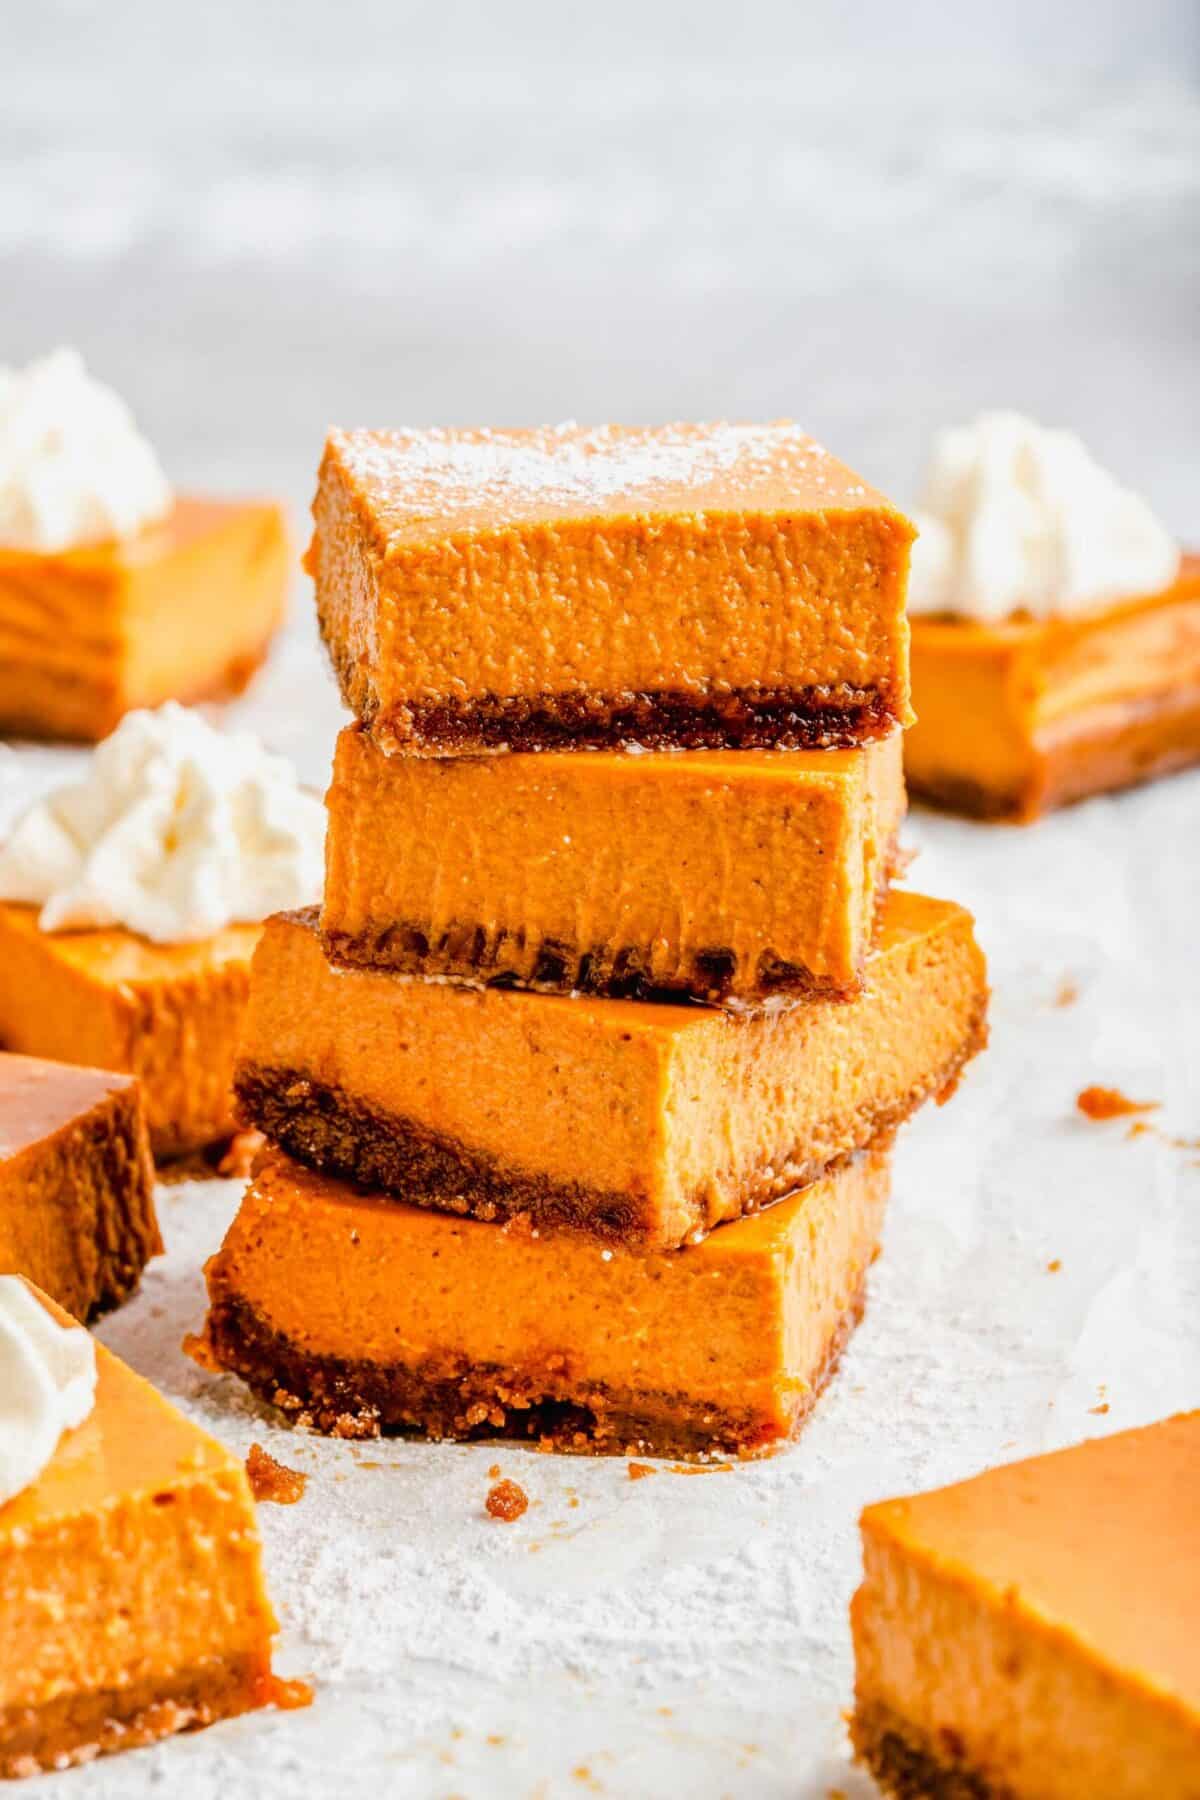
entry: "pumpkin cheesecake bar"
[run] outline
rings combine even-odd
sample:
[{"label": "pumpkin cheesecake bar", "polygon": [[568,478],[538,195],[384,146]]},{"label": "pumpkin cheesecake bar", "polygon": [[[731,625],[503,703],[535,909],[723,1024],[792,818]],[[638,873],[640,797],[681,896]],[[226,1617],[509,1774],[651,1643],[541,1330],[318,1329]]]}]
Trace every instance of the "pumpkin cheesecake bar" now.
[{"label": "pumpkin cheesecake bar", "polygon": [[945,1095],[985,1037],[986,971],[967,912],[954,905],[896,891],[888,897],[864,995],[853,1002],[804,1002],[784,1012],[743,1016],[702,1008],[455,987],[331,964],[323,951],[313,911],[270,919],[257,954],[235,1082],[244,1117],[302,1162],[422,1204],[498,1221],[525,1213],[537,1228],[561,1225],[658,1248],[674,1247],[720,1223],[771,1202],[894,1127],[929,1097]]},{"label": "pumpkin cheesecake bar", "polygon": [[154,1175],[139,1085],[128,1076],[6,1054],[0,1055],[0,1274],[23,1273],[80,1321],[125,1300],[136,1288],[147,1261],[162,1249],[154,1206]]},{"label": "pumpkin cheesecake bar", "polygon": [[906,772],[914,793],[933,802],[981,818],[1024,822],[1089,795],[1128,787],[1200,762],[1200,556],[1186,556],[1171,586],[1065,617],[979,622],[943,617],[920,617],[912,620],[912,677],[919,719],[905,739]]},{"label": "pumpkin cheesecake bar", "polygon": [[905,590],[912,525],[794,424],[498,430],[333,430],[327,442],[314,506],[315,532],[308,555],[322,628],[347,705],[371,728],[381,748],[434,755],[633,743],[646,748],[800,748],[855,744],[909,722]]},{"label": "pumpkin cheesecake bar", "polygon": [[937,436],[909,592],[912,621],[912,678],[917,720],[904,746],[907,774],[914,794],[977,817],[1022,822],[1089,795],[1126,787],[1200,761],[1200,557],[1186,555],[1141,497],[1121,486],[1072,433],[1048,429],[1018,415],[998,412]]},{"label": "pumpkin cheesecake bar", "polygon": [[880,1148],[686,1250],[649,1255],[622,1247],[606,1249],[585,1235],[542,1237],[526,1223],[497,1226],[412,1206],[358,1190],[272,1154],[260,1168],[221,1249],[207,1267],[210,1309],[200,1357],[235,1374],[298,1421],[340,1436],[375,1436],[380,1430],[415,1429],[433,1437],[510,1436],[533,1438],[559,1449],[689,1456],[764,1449],[793,1435],[814,1404],[863,1308],[866,1273],[877,1252],[890,1176],[890,1153]]},{"label": "pumpkin cheesecake bar", "polygon": [[[275,1622],[265,1588],[253,1503],[242,1463],[209,1436],[190,1424],[141,1379],[97,1343],[94,1402],[81,1422],[64,1432],[40,1474],[0,1506],[0,1759],[0,1776],[14,1777],[59,1769],[265,1705],[277,1696],[270,1661]],[[45,1301],[54,1320],[70,1322]]]},{"label": "pumpkin cheesecake bar", "polygon": [[0,547],[0,730],[9,735],[97,741],[109,734],[126,712],[176,698],[188,702],[229,697],[241,691],[258,668],[284,616],[290,573],[290,552],[284,509],[271,501],[233,501],[179,497],[164,520],[130,538],[51,552]]},{"label": "pumpkin cheesecake bar", "polygon": [[851,1609],[857,1663],[853,1743],[886,1792],[905,1800],[959,1796],[991,1800],[1196,1800],[1200,1779],[1200,1411],[994,1470],[946,1489],[868,1507],[862,1518],[865,1576]]},{"label": "pumpkin cheesecake bar", "polygon": [[195,1151],[230,1135],[236,1129],[231,1081],[239,1030],[248,994],[251,960],[261,927],[236,924],[196,943],[154,944],[123,928],[47,932],[40,929],[35,907],[0,903],[0,1045],[24,1054],[130,1073],[140,1078],[153,1153],[161,1160]]},{"label": "pumpkin cheesecake bar", "polygon": [[905,805],[900,732],[856,750],[795,752],[598,752],[439,759],[385,756],[359,725],[339,736],[330,795],[321,934],[336,959],[480,985],[492,983],[630,997],[676,997],[751,1006],[774,994],[852,994],[859,991]]}]

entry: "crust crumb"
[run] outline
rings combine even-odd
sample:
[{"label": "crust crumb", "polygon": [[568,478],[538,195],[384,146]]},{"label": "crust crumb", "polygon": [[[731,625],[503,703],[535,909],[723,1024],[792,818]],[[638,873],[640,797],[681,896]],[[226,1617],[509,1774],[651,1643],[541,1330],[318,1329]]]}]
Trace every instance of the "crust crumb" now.
[{"label": "crust crumb", "polygon": [[1048,1262],[1046,1266],[1047,1272],[1056,1273],[1060,1271],[1062,1267],[1061,1259],[1055,1258]]},{"label": "crust crumb", "polygon": [[529,1501],[524,1489],[508,1478],[495,1483],[488,1491],[485,1504],[489,1515],[505,1522],[512,1522],[521,1517],[528,1508]]},{"label": "crust crumb", "polygon": [[311,1683],[301,1679],[288,1679],[272,1676],[270,1680],[268,1699],[271,1704],[284,1711],[296,1710],[310,1706],[313,1702],[314,1692]]},{"label": "crust crumb", "polygon": [[255,1501],[267,1501],[288,1505],[296,1503],[304,1494],[307,1482],[307,1475],[282,1464],[255,1442],[250,1448],[245,1467]]},{"label": "crust crumb", "polygon": [[1079,1092],[1076,1099],[1076,1106],[1079,1112],[1090,1119],[1099,1121],[1156,1110],[1160,1103],[1156,1101],[1139,1101],[1129,1098],[1118,1089],[1094,1085]]},{"label": "crust crumb", "polygon": [[628,1476],[631,1481],[639,1480],[657,1473],[652,1464],[630,1461],[628,1465]]}]

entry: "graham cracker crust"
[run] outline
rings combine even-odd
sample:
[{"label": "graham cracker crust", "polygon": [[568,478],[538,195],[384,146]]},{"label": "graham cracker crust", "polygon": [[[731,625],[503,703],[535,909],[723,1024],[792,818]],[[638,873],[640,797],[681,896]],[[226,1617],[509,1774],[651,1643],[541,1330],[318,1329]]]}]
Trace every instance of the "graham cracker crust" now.
[{"label": "graham cracker crust", "polygon": [[912,1726],[880,1701],[858,1704],[850,1723],[850,1736],[856,1759],[869,1770],[883,1791],[895,1800],[1016,1800],[1010,1788],[995,1786],[962,1762],[962,1750],[951,1731],[942,1733],[945,1741],[940,1755]]},{"label": "graham cracker crust", "polygon": [[865,1309],[865,1278],[839,1320],[819,1369],[802,1395],[790,1395],[787,1416],[712,1407],[690,1394],[612,1389],[572,1373],[567,1353],[547,1356],[539,1366],[513,1367],[474,1364],[458,1355],[385,1365],[309,1353],[275,1330],[239,1295],[219,1292],[210,1272],[210,1308],[202,1338],[184,1345],[203,1366],[231,1371],[296,1425],[339,1438],[363,1439],[407,1431],[435,1440],[518,1439],[561,1453],[660,1456],[695,1462],[728,1455],[747,1457],[767,1453],[796,1435],[834,1373],[843,1350]]},{"label": "graham cracker crust", "polygon": [[145,1746],[176,1733],[195,1729],[272,1703],[274,1684],[267,1657],[242,1656],[206,1661],[201,1668],[143,1681],[118,1690],[62,1695],[40,1706],[0,1708],[0,1779],[10,1779],[63,1770],[112,1753]]},{"label": "graham cracker crust", "polygon": [[154,1201],[155,1167],[138,1129],[139,1117],[132,1091],[120,1105],[118,1128],[108,1132],[99,1123],[94,1129],[99,1141],[103,1173],[103,1188],[99,1195],[95,1222],[96,1272],[87,1319],[91,1319],[122,1304],[138,1289],[147,1262],[164,1251]]},{"label": "graham cracker crust", "polygon": [[[372,1108],[339,1088],[324,1084],[295,1069],[269,1067],[244,1061],[235,1066],[234,1091],[245,1118],[299,1162],[319,1172],[350,1181],[367,1190],[394,1194],[407,1202],[497,1223],[524,1216],[540,1230],[563,1229],[587,1232],[604,1242],[664,1248],[658,1215],[644,1193],[591,1189],[583,1182],[562,1183],[517,1169],[413,1120]],[[843,1157],[888,1138],[914,1111],[931,1098],[941,1103],[951,1095],[967,1062],[987,1043],[986,999],[981,1002],[955,1055],[897,1102],[855,1119]],[[745,1186],[736,1216],[758,1210],[821,1176],[841,1159],[824,1157],[773,1162]],[[695,1196],[686,1237],[708,1228],[708,1211],[703,1197]]]},{"label": "graham cracker crust", "polygon": [[384,752],[437,756],[503,751],[528,752],[561,748],[606,748],[632,744],[644,749],[804,749],[853,747],[886,735],[900,722],[901,709],[882,691],[843,684],[792,689],[741,688],[717,695],[665,689],[648,692],[548,692],[526,697],[485,694],[466,699],[394,703],[382,708],[355,658],[343,652],[322,619],[322,631],[345,703],[361,719]]}]

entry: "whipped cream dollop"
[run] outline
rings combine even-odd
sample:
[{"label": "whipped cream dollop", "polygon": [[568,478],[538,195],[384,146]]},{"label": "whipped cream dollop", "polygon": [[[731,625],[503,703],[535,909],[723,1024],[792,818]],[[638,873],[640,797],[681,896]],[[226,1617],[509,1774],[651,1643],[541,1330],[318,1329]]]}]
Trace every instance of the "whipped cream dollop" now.
[{"label": "whipped cream dollop", "polygon": [[914,516],[920,535],[913,549],[908,608],[915,613],[941,612],[995,622],[1019,613],[1040,617],[1077,612],[1123,597],[1162,590],[1175,580],[1180,566],[1180,548],[1143,499],[1126,488],[1097,463],[1074,432],[1043,427],[1014,412],[985,413],[968,425],[943,431],[936,437],[921,504]]},{"label": "whipped cream dollop", "polygon": [[60,349],[22,369],[0,367],[0,545],[46,553],[133,535],[168,514],[174,496],[152,447],[139,432],[129,408],[113,390],[89,377],[80,354],[72,349]]},{"label": "whipped cream dollop", "polygon": [[247,733],[221,733],[196,712],[171,702],[156,711],[133,711],[94,752],[83,779],[57,789],[24,811],[0,851],[0,899],[37,905],[44,931],[121,926],[156,943],[176,943],[200,940],[235,922],[257,922],[275,911],[313,903],[322,890],[325,813],[321,801],[299,787],[291,765]]},{"label": "whipped cream dollop", "polygon": [[0,1277],[0,1506],[32,1484],[50,1461],[64,1432],[80,1425],[93,1409],[96,1384],[96,1361],[93,1340],[81,1326],[61,1326],[17,1275]]}]

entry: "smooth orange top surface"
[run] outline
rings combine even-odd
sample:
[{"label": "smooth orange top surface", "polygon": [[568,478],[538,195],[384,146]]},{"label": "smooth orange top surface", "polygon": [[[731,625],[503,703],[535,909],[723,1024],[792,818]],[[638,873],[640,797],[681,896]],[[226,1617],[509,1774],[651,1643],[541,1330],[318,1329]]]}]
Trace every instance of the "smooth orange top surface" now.
[{"label": "smooth orange top surface", "polygon": [[856,751],[654,753],[636,757],[608,751],[443,759],[386,757],[361,729],[350,727],[339,737],[330,792],[322,927],[328,933],[372,945],[395,924],[418,929],[427,942],[427,967],[413,972],[440,973],[439,944],[488,934],[487,971],[532,979],[545,941],[565,947],[568,959],[634,951],[647,980],[659,986],[686,986],[699,980],[696,957],[719,951],[735,959],[728,994],[751,1001],[761,993],[760,967],[779,961],[807,973],[813,983],[846,993],[857,989],[873,929],[879,888],[905,807],[900,732]]},{"label": "smooth orange top surface", "polygon": [[985,1603],[1064,1633],[1116,1673],[1181,1700],[1200,1714],[1200,1411],[996,1469],[941,1491],[871,1505],[862,1517],[866,1537],[891,1543],[903,1556],[976,1589]]},{"label": "smooth orange top surface", "polygon": [[115,1092],[123,1092],[134,1084],[129,1076],[13,1054],[0,1054],[0,1159],[7,1158],[79,1120]]},{"label": "smooth orange top surface", "polygon": [[536,522],[723,511],[755,513],[881,509],[900,520],[892,505],[793,423],[779,422],[767,425],[673,424],[660,427],[566,426],[532,429],[332,430],[326,453],[338,461],[390,544]]}]

